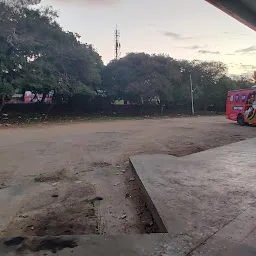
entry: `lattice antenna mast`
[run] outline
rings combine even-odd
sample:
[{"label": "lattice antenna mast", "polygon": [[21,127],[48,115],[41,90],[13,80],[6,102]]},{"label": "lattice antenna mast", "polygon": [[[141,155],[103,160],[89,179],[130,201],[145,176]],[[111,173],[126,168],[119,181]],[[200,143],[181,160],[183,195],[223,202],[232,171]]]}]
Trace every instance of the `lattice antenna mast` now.
[{"label": "lattice antenna mast", "polygon": [[120,32],[117,26],[116,25],[115,34],[115,60],[118,60],[120,58],[121,54],[121,49],[120,36]]}]

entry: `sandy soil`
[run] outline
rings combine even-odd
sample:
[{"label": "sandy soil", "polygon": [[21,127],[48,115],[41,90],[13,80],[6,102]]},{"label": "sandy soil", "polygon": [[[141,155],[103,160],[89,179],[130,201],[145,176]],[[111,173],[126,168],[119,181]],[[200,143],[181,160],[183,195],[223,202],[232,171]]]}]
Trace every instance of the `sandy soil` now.
[{"label": "sandy soil", "polygon": [[215,117],[178,118],[166,119],[100,122],[70,124],[0,129],[0,234],[7,236],[81,234],[117,234],[153,232],[157,231],[153,221],[146,208],[130,168],[128,160],[129,156],[144,153],[163,153],[182,156],[256,136],[256,127],[241,127],[232,122],[227,121],[223,116]]}]

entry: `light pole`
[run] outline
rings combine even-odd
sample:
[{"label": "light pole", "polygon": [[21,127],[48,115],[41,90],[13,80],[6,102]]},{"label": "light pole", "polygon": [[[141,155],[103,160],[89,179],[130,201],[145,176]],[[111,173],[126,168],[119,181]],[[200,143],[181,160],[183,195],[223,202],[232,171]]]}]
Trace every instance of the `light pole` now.
[{"label": "light pole", "polygon": [[190,79],[191,93],[191,105],[192,115],[196,114],[195,113],[194,106],[194,94],[193,85],[192,76],[190,72],[189,77],[190,75]]},{"label": "light pole", "polygon": [[[191,109],[192,115],[195,115],[194,104],[194,93],[193,84],[191,72],[189,70],[190,83],[190,87],[191,103]],[[187,70],[183,68],[180,68],[180,72],[182,73]]]}]

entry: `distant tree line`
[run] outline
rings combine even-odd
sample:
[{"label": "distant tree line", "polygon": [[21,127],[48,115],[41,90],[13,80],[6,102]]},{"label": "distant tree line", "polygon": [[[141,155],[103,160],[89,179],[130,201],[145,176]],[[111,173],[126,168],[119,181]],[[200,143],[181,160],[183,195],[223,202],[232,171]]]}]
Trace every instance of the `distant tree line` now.
[{"label": "distant tree line", "polygon": [[36,94],[43,94],[41,105],[49,91],[54,90],[53,104],[63,103],[70,104],[75,101],[86,102],[101,98],[110,102],[121,99],[128,102],[141,105],[158,105],[161,109],[166,108],[181,110],[189,109],[191,102],[190,77],[193,81],[195,104],[197,109],[207,110],[210,105],[222,111],[225,107],[227,90],[245,88],[251,86],[252,81],[242,78],[234,80],[227,75],[227,66],[220,62],[215,62],[176,60],[167,55],[152,55],[145,53],[130,53],[118,60],[114,60],[104,66],[102,59],[92,45],[82,43],[78,34],[63,30],[56,20],[57,14],[52,8],[31,8],[31,4],[38,4],[40,0],[0,0],[0,112],[15,92],[23,93],[28,90]]}]

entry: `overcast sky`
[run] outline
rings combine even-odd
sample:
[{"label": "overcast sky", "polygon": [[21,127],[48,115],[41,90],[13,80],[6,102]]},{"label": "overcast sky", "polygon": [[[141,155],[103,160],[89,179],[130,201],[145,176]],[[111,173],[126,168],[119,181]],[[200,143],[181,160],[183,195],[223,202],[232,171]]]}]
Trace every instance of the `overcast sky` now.
[{"label": "overcast sky", "polygon": [[114,30],[117,23],[121,34],[122,56],[129,52],[165,53],[177,59],[186,59],[217,60],[222,61],[228,65],[230,74],[238,74],[251,72],[256,69],[256,33],[240,23],[209,4],[203,0],[42,0],[43,5],[51,5],[59,12],[59,22],[65,30],[76,32],[82,36],[82,41],[93,44],[103,58],[104,63],[108,63],[114,56]]}]

